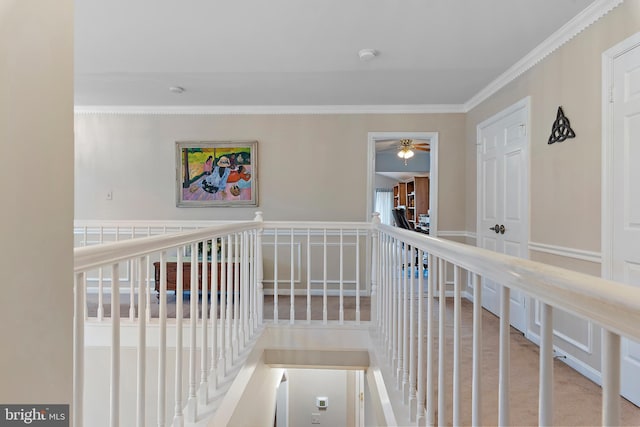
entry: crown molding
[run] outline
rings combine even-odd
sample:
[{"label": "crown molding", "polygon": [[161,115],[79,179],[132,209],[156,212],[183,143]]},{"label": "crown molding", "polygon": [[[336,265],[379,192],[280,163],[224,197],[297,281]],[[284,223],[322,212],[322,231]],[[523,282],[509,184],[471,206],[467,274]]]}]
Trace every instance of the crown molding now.
[{"label": "crown molding", "polygon": [[465,113],[464,104],[426,104],[422,105],[304,105],[282,106],[144,106],[74,106],[74,114],[103,114],[126,115],[314,115],[337,114],[426,114],[449,113]]},{"label": "crown molding", "polygon": [[537,64],[550,54],[562,46],[577,35],[621,4],[625,0],[597,0],[590,5],[545,40],[512,66],[510,68],[480,91],[464,104],[464,111],[467,112],[474,108],[525,72]]},{"label": "crown molding", "polygon": [[209,105],[195,106],[124,106],[120,105],[102,106],[76,106],[73,111],[77,114],[149,115],[318,115],[341,114],[427,114],[450,113],[467,113],[521,75],[536,65],[549,55],[625,1],[623,0],[596,0],[494,80],[463,104],[427,104],[405,105],[306,105],[272,106],[268,105],[224,106]]}]

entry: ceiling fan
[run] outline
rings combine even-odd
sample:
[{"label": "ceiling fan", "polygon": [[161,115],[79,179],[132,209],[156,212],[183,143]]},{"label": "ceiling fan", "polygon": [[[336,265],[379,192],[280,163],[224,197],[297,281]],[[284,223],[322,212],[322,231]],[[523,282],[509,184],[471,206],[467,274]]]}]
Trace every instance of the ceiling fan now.
[{"label": "ceiling fan", "polygon": [[430,152],[430,146],[428,142],[417,142],[411,139],[405,138],[406,139],[394,140],[389,140],[389,141],[398,143],[397,147],[398,151],[397,156],[404,160],[404,164],[407,165],[407,160],[415,155],[414,151],[421,151]]}]

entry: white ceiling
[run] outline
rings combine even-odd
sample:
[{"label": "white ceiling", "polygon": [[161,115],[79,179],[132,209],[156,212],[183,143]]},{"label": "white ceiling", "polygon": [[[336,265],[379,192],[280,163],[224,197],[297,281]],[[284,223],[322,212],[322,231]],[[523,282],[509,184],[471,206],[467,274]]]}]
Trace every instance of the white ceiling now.
[{"label": "white ceiling", "polygon": [[[288,0],[75,0],[75,101],[77,106],[197,106],[402,105],[463,104],[590,4],[593,0],[326,0],[319,1]],[[379,50],[379,56],[370,62],[360,62],[357,53],[363,47]],[[181,94],[170,93],[169,86],[182,86],[186,91]]]}]

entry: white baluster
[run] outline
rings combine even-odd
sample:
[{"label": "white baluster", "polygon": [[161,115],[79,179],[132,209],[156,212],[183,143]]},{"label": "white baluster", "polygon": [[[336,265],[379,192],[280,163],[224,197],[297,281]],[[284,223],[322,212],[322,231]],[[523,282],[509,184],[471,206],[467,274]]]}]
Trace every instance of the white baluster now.
[{"label": "white baluster", "polygon": [[461,274],[462,274],[460,266],[454,265],[454,334],[453,349],[454,353],[453,358],[453,425],[461,425],[460,416],[460,397],[461,393],[460,370],[460,353],[461,337],[460,333],[461,329]]},{"label": "white baluster", "polygon": [[234,233],[234,255],[232,259],[233,261],[234,276],[233,303],[233,340],[232,344],[234,363],[239,354],[239,345],[240,341],[239,336],[239,323],[240,319],[239,312],[240,304],[239,300],[240,296],[239,287],[240,279],[239,260],[241,252],[240,253],[238,233]]},{"label": "white baluster", "polygon": [[197,321],[198,315],[197,311],[198,287],[197,267],[198,265],[197,252],[197,243],[191,243],[191,249],[190,272],[190,331],[189,354],[189,385],[186,416],[187,422],[195,422],[197,415],[197,378],[196,374],[197,364],[196,360],[197,354],[196,342],[197,336]]},{"label": "white baluster", "polygon": [[403,355],[402,353],[403,367],[403,377],[402,381],[403,401],[405,405],[409,403],[409,342],[411,338],[409,334],[410,327],[409,322],[409,276],[412,272],[411,253],[412,249],[409,245],[405,243],[403,254],[404,254],[405,266],[403,277],[403,296],[402,337]]},{"label": "white baluster", "polygon": [[483,340],[482,333],[482,294],[481,279],[478,274],[473,274],[473,340],[472,344],[473,348],[472,367],[472,425],[481,425],[482,421],[482,404],[481,400],[482,390],[481,374],[482,364],[482,344]]},{"label": "white baluster", "polygon": [[621,349],[620,336],[610,331],[602,329],[602,356],[603,360],[602,367],[602,426],[620,426],[620,371]]},{"label": "white baluster", "polygon": [[295,324],[295,314],[294,299],[295,295],[294,284],[294,228],[292,227],[290,231],[291,234],[290,239],[290,315],[289,313],[290,320],[290,324]]},{"label": "white baluster", "polygon": [[385,234],[385,256],[386,274],[385,287],[386,291],[385,300],[385,342],[387,351],[386,351],[385,355],[390,365],[393,365],[392,351],[393,343],[393,311],[394,303],[393,298],[394,294],[393,281],[394,268],[395,268],[392,255],[392,244],[391,237]]},{"label": "white baluster", "polygon": [[274,309],[273,307],[274,324],[278,323],[279,316],[278,307],[278,230],[276,227],[274,230],[274,282],[273,293]]},{"label": "white baluster", "polygon": [[175,366],[175,399],[173,427],[183,427],[184,423],[183,404],[182,388],[183,376],[182,364],[183,358],[183,296],[184,292],[183,255],[183,248],[179,248],[177,252],[176,275],[176,340],[175,349],[176,353]]},{"label": "white baluster", "polygon": [[112,280],[111,281],[111,291],[112,295],[111,302],[111,321],[112,325],[111,348],[111,366],[110,389],[110,426],[115,427],[119,426],[119,412],[120,404],[119,400],[120,394],[120,303],[119,274],[119,264],[113,264],[111,271]]},{"label": "white baluster", "polygon": [[146,291],[145,295],[146,301],[146,318],[149,322],[151,318],[151,285],[150,287],[151,279],[151,261],[150,256],[146,256]]},{"label": "white baluster", "polygon": [[226,265],[227,267],[227,255],[226,257],[227,246],[225,243],[225,238],[221,236],[221,257],[220,290],[220,306],[219,310],[220,314],[220,343],[219,362],[218,364],[220,377],[221,381],[227,374],[226,361],[226,314],[227,272]]},{"label": "white baluster", "polygon": [[341,325],[344,324],[344,253],[343,230],[344,229],[340,228],[339,233],[339,256],[340,260],[339,265],[339,322]]},{"label": "white baluster", "polygon": [[264,287],[263,280],[264,276],[263,265],[263,251],[262,242],[263,230],[264,229],[260,228],[257,233],[256,240],[255,256],[256,262],[256,282],[258,297],[257,304],[258,312],[258,316],[257,320],[259,325],[262,326],[264,319]]},{"label": "white baluster", "polygon": [[392,354],[393,358],[392,365],[393,374],[397,377],[399,373],[397,371],[400,365],[398,358],[398,326],[399,324],[398,319],[399,313],[398,306],[400,302],[399,294],[400,282],[400,278],[398,276],[402,274],[402,269],[398,259],[399,245],[398,241],[394,237],[392,249],[393,265],[392,290],[393,293],[392,298]]},{"label": "white baluster", "polygon": [[327,324],[328,311],[327,310],[327,263],[328,265],[327,256],[327,230],[325,227],[324,231],[323,246],[323,324]]},{"label": "white baluster", "polygon": [[[97,317],[101,322],[104,318],[104,274],[103,267],[100,267],[98,273],[98,298]],[[104,230],[102,226],[100,226],[99,237],[99,243],[103,245],[104,239]]]},{"label": "white baluster", "polygon": [[446,402],[445,383],[445,323],[446,319],[445,276],[445,271],[446,265],[444,259],[438,259],[438,278],[439,300],[439,327],[438,348],[439,352],[438,367],[438,426],[447,426]]},{"label": "white baluster", "polygon": [[98,303],[96,316],[99,321],[102,321],[104,318],[104,284],[103,286],[104,280],[104,276],[103,267],[98,268]]},{"label": "white baluster", "polygon": [[251,230],[249,236],[249,276],[249,291],[248,295],[249,301],[249,320],[250,336],[252,339],[255,333],[257,315],[257,305],[256,301],[257,297],[256,286],[256,259],[255,255],[256,247],[255,249],[256,239],[256,230]]},{"label": "white baluster", "polygon": [[146,385],[145,387],[146,371],[146,320],[145,316],[146,310],[146,288],[143,268],[146,256],[138,258],[138,334],[137,369],[137,427],[144,427],[146,422],[145,417]]},{"label": "white baluster", "polygon": [[249,274],[249,261],[248,242],[247,231],[242,232],[241,247],[242,254],[241,259],[241,272],[240,276],[241,282],[241,289],[239,297],[241,304],[241,324],[240,335],[241,345],[243,349],[246,347],[249,332],[248,325],[248,310],[249,294],[248,290]]},{"label": "white baluster", "polygon": [[75,275],[74,286],[74,304],[73,333],[74,337],[73,344],[73,394],[72,417],[74,425],[81,427],[83,423],[83,406],[84,384],[84,327],[85,317],[84,315],[86,303],[85,295],[86,281],[86,273],[82,272]]},{"label": "white baluster", "polygon": [[417,410],[417,425],[421,426],[425,424],[425,375],[423,363],[425,355],[424,346],[424,324],[423,320],[424,312],[424,265],[422,261],[425,253],[420,249],[418,252],[419,267],[417,305],[417,348],[418,355],[417,368]]},{"label": "white baluster", "polygon": [[403,367],[404,359],[403,355],[404,345],[404,315],[406,291],[406,261],[405,252],[403,247],[403,243],[399,241],[397,246],[397,250],[400,268],[399,272],[400,276],[398,279],[398,293],[397,316],[397,382],[396,386],[398,390],[404,391],[402,382],[403,378]]},{"label": "white baluster", "polygon": [[132,323],[135,319],[135,285],[134,276],[135,278],[134,260],[132,259],[128,261],[129,269],[129,280],[130,288],[129,311],[129,318]]},{"label": "white baluster", "polygon": [[427,405],[426,416],[426,423],[429,427],[435,424],[434,386],[433,373],[433,324],[434,312],[433,308],[434,304],[435,282],[439,269],[436,263],[438,259],[430,253],[428,256],[428,264],[429,268],[428,277],[427,314],[427,341],[426,345],[427,351],[427,359],[426,378],[427,388],[426,401]]},{"label": "white baluster", "polygon": [[233,271],[234,253],[231,235],[227,235],[227,249],[226,268],[227,284],[226,317],[226,346],[225,350],[226,354],[226,360],[229,366],[233,366],[234,362],[233,355],[233,348],[232,344],[233,336],[233,298],[234,284]]},{"label": "white baluster", "polygon": [[[410,271],[411,275],[410,279],[409,294],[409,355],[408,359],[409,363],[409,393],[408,400],[410,408],[410,419],[413,423],[416,419],[417,412],[416,399],[416,352],[415,343],[416,337],[415,312],[414,308],[415,304],[415,275],[419,273],[419,268],[417,262],[414,267]],[[410,256],[413,257],[418,255],[415,248],[411,248]]]},{"label": "white baluster", "polygon": [[[357,324],[360,324],[360,241],[359,237],[360,235],[359,230],[356,229],[356,255],[355,270],[356,292],[356,309],[355,316]],[[371,296],[372,300],[370,306],[370,310],[375,310],[376,294],[376,286],[375,281],[376,279],[372,278],[372,285]],[[375,322],[375,311],[370,318],[371,322]],[[378,261],[375,257],[371,259],[373,259],[376,266],[378,265]]]},{"label": "white baluster", "polygon": [[539,351],[540,362],[539,383],[539,411],[538,424],[541,426],[553,426],[553,328],[553,307],[547,304],[541,302],[540,350]]},{"label": "white baluster", "polygon": [[[372,263],[370,268],[371,280],[370,305],[370,321],[376,328],[376,335],[379,340],[383,339],[383,335],[381,325],[382,310],[381,309],[381,283],[383,279],[383,266],[382,243],[380,233],[376,227],[380,223],[379,212],[374,212],[372,216],[371,245],[371,257]],[[361,319],[360,308],[360,298],[359,291],[360,287],[359,276],[356,280],[358,290],[357,295],[356,321],[359,323]],[[357,249],[358,247],[357,257],[358,275],[359,273],[359,231],[357,236]]]},{"label": "white baluster", "polygon": [[307,298],[306,305],[307,323],[311,323],[311,233],[309,227],[307,230],[307,263],[306,261],[307,269]]},{"label": "white baluster", "polygon": [[500,321],[499,354],[499,393],[498,411],[499,409],[498,422],[498,426],[506,426],[510,424],[509,403],[509,399],[510,379],[509,377],[510,365],[510,290],[507,286],[502,286],[501,289],[500,314],[501,312]]},{"label": "white baluster", "polygon": [[159,305],[159,326],[158,371],[158,381],[157,400],[158,404],[157,408],[158,426],[164,426],[166,413],[166,361],[167,345],[166,341],[167,329],[166,313],[167,307],[166,301],[167,295],[167,281],[166,258],[166,252],[162,251],[160,255],[160,282]]},{"label": "white baluster", "polygon": [[201,354],[200,358],[201,366],[201,371],[200,386],[198,392],[199,405],[206,406],[208,401],[208,392],[209,388],[208,383],[208,300],[208,279],[209,275],[208,264],[208,239],[202,242],[202,250],[200,255],[202,260],[202,277],[201,282],[202,286],[201,297]]},{"label": "white baluster", "polygon": [[212,278],[211,287],[211,358],[209,380],[213,391],[217,390],[218,384],[218,371],[217,367],[218,359],[218,293],[219,286],[218,269],[218,257],[217,242],[218,238],[214,238],[212,241],[212,252],[211,275]]}]

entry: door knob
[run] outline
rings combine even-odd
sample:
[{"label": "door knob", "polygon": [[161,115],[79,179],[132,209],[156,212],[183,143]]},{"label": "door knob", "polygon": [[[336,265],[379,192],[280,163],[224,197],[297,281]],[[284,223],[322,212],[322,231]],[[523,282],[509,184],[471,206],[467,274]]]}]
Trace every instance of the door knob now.
[{"label": "door knob", "polygon": [[[499,230],[500,233],[503,234],[504,234],[506,230],[504,225],[500,225]],[[497,229],[496,232],[498,231]]]},{"label": "door knob", "polygon": [[500,227],[497,223],[495,226],[489,228],[490,230],[495,231],[496,234],[500,232]]}]

